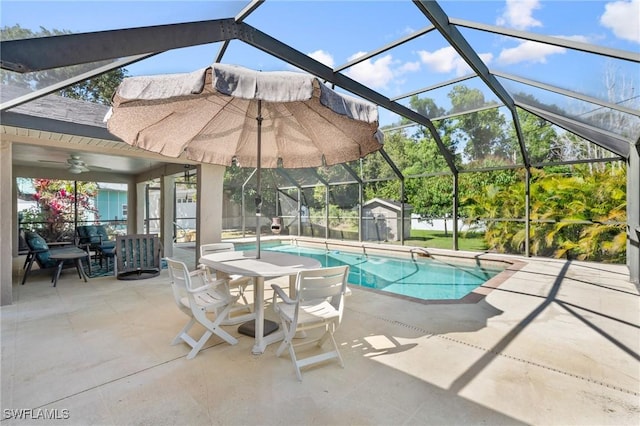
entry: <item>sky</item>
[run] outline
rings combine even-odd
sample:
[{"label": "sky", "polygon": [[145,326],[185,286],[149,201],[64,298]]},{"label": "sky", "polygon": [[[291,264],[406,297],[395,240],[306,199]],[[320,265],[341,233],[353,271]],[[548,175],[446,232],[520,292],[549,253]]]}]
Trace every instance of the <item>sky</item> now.
[{"label": "sky", "polygon": [[[429,25],[429,20],[409,1],[295,1],[267,0],[245,22],[331,67],[336,67]],[[490,25],[495,25],[589,43],[608,48],[636,52],[640,51],[640,0],[594,1],[477,0],[473,1],[443,1],[439,4],[450,17]],[[83,32],[233,17],[247,2],[235,1],[60,1],[0,0],[0,22],[3,27],[17,25],[37,31],[40,27]],[[640,85],[639,64],[599,57],[558,47],[462,28],[461,32],[489,68],[600,97],[607,97],[606,74],[613,72],[624,76],[626,82],[636,90]],[[434,31],[402,46],[369,59],[345,71],[349,77],[391,98],[471,73],[470,68],[438,33]],[[126,68],[130,75],[188,72],[209,65],[218,53],[218,44],[170,51]],[[265,71],[290,69],[289,65],[240,42],[233,41],[222,61]],[[432,97],[445,106],[449,88],[432,91]],[[388,124],[397,118],[392,113],[382,111],[380,119],[381,125]],[[496,95],[485,89],[486,99],[493,99]]]}]

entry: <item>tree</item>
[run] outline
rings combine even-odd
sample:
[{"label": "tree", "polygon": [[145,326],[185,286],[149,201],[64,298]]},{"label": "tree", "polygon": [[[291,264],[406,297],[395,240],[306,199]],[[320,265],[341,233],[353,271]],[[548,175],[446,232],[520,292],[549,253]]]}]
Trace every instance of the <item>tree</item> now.
[{"label": "tree", "polygon": [[[449,168],[445,159],[428,128],[420,125],[416,125],[413,134],[408,136],[405,130],[389,132],[385,136],[385,150],[394,163],[405,177],[405,201],[412,205],[414,214],[419,214],[424,219],[442,217],[451,212],[452,204],[452,181],[450,176],[432,178],[424,177],[424,175],[447,172]],[[386,181],[368,183],[365,192],[368,199],[375,196],[400,201],[400,179],[393,179]],[[410,100],[410,105],[412,109],[426,116],[433,118],[444,115],[445,110],[437,106],[433,99],[414,96]],[[440,120],[433,123],[443,143],[453,156],[454,148],[448,129],[451,124],[450,120]],[[376,161],[368,162],[368,176],[383,176],[384,159],[380,158]],[[408,120],[403,118],[399,124],[409,124]]]},{"label": "tree", "polygon": [[[112,96],[120,82],[128,75],[126,69],[120,68],[108,72],[65,88],[58,92],[60,96],[108,105],[111,101]],[[86,64],[24,74],[20,74],[1,70],[0,76],[3,86],[11,86],[31,91],[38,90],[95,68],[97,64]],[[10,26],[0,28],[0,38],[7,40],[62,35],[72,33],[67,30],[49,30],[43,27],[37,32],[23,28],[19,25]]]},{"label": "tree", "polygon": [[448,95],[452,104],[451,114],[467,111],[495,104],[496,108],[460,115],[455,118],[456,126],[451,135],[457,146],[464,146],[463,151],[469,160],[479,160],[489,156],[495,156],[511,158],[510,146],[505,134],[506,120],[494,102],[486,102],[481,91],[477,89],[472,89],[462,85],[455,85]]},{"label": "tree", "polygon": [[33,207],[23,212],[22,217],[22,222],[36,228],[43,238],[48,241],[67,240],[73,238],[73,225],[76,218],[74,214],[78,214],[77,221],[88,221],[92,213],[98,220],[97,211],[92,201],[97,193],[97,184],[93,182],[75,182],[75,189],[73,181],[68,181],[45,179],[34,179],[33,183],[36,191],[34,198],[38,203],[37,207]]}]

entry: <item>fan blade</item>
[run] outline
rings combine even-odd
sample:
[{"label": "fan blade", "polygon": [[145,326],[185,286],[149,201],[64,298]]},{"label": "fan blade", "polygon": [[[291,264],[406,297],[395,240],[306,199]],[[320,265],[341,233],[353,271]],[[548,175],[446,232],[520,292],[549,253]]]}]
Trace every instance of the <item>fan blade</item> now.
[{"label": "fan blade", "polygon": [[93,165],[84,165],[87,167],[91,170],[103,170],[107,171],[112,170],[111,168],[99,166]]},{"label": "fan blade", "polygon": [[59,164],[64,165],[68,164],[66,162],[50,160],[38,160],[39,162],[48,163]]}]

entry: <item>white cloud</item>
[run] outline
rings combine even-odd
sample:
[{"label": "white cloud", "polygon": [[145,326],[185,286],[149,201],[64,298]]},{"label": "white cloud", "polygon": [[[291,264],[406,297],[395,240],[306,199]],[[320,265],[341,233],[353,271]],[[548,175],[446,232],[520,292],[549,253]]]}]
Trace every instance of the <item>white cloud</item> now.
[{"label": "white cloud", "polygon": [[513,48],[502,49],[498,58],[498,62],[504,65],[513,64],[524,62],[537,63],[546,63],[547,57],[548,55],[557,54],[562,54],[566,52],[566,48],[559,47],[537,42],[529,41],[525,41]]},{"label": "white cloud", "polygon": [[[462,76],[471,73],[472,71],[468,64],[463,60],[453,47],[444,47],[433,52],[423,51],[419,51],[418,53],[422,62],[426,65],[433,71],[443,73],[455,72],[456,76]],[[478,55],[485,64],[489,64],[493,59],[493,55],[490,53],[482,53]]]},{"label": "white cloud", "polygon": [[397,74],[401,75],[410,72],[415,72],[420,70],[420,66],[421,66],[419,61],[414,61],[416,62],[407,62],[397,68]]},{"label": "white cloud", "polygon": [[506,7],[503,15],[497,18],[497,24],[503,26],[507,26],[521,30],[525,30],[534,27],[538,27],[543,26],[541,22],[533,18],[533,11],[540,8],[539,0],[506,0]]},{"label": "white cloud", "polygon": [[317,50],[307,55],[314,59],[331,68],[334,68],[334,60],[331,54],[328,53],[322,50]]},{"label": "white cloud", "polygon": [[600,24],[612,31],[616,37],[633,42],[640,43],[640,0],[633,0],[629,1],[616,1],[605,4],[605,11],[600,18]]},{"label": "white cloud", "polygon": [[433,52],[423,51],[418,52],[421,61],[428,66],[431,70],[442,73],[447,73],[453,71],[457,66],[457,62],[461,61],[460,57],[453,47],[444,47]]},{"label": "white cloud", "polygon": [[[386,87],[389,82],[393,80],[395,76],[392,68],[393,60],[391,55],[386,55],[374,61],[368,59],[349,68],[345,73],[349,77],[373,89]],[[347,59],[351,61],[364,55],[364,52],[358,52]]]}]

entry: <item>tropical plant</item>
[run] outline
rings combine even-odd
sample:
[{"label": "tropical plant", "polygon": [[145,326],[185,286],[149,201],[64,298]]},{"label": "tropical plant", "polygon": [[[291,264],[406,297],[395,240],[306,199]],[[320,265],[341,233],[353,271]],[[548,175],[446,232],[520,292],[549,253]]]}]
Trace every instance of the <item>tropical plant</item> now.
[{"label": "tropical plant", "polygon": [[587,165],[572,166],[572,172],[563,174],[536,172],[531,184],[532,202],[531,220],[538,221],[532,228],[532,239],[535,243],[532,254],[572,258],[583,260],[619,262],[625,262],[626,238],[626,169],[609,165],[603,170],[591,171]]},{"label": "tropical plant", "polygon": [[[584,260],[621,263],[625,261],[626,239],[625,225],[626,221],[626,169],[610,165],[602,171],[594,171],[587,165],[573,165],[532,171],[530,216],[532,223],[530,235],[532,255],[573,258]],[[524,178],[505,186],[489,185],[469,192],[462,203],[470,224],[474,223],[484,227],[486,243],[490,249],[505,253],[522,253],[525,236]]]}]

